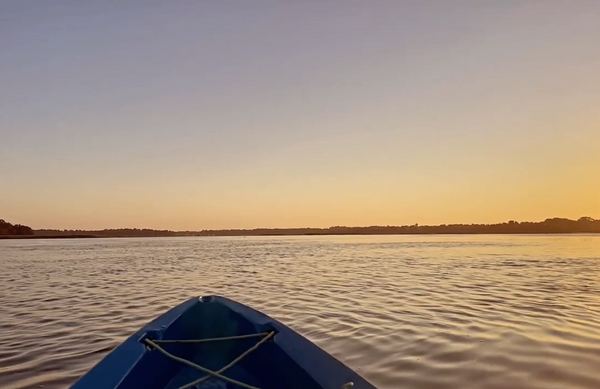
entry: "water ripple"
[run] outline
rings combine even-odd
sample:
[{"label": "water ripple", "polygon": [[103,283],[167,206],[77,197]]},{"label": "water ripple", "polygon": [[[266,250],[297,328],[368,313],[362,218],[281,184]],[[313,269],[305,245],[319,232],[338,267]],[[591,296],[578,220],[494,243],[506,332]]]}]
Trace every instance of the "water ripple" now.
[{"label": "water ripple", "polygon": [[555,388],[600,389],[600,236],[567,236],[386,236],[242,238],[186,238],[0,241],[0,387],[10,389],[67,387],[140,326],[191,295],[222,294],[250,305],[286,323],[359,372],[382,389],[402,388],[411,389],[550,389]]}]

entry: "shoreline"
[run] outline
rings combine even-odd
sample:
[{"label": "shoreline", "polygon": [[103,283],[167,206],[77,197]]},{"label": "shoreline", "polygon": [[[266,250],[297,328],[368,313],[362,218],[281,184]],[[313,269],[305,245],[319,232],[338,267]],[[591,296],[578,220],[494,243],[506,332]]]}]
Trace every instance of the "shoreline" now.
[{"label": "shoreline", "polygon": [[572,235],[576,234],[595,235],[600,235],[600,232],[524,232],[520,233],[500,232],[470,232],[468,233],[456,232],[436,233],[422,232],[414,233],[312,233],[282,234],[274,233],[252,234],[227,234],[167,235],[149,235],[143,236],[127,235],[91,235],[85,234],[79,235],[75,234],[59,235],[0,235],[0,240],[9,240],[52,239],[82,239],[105,238],[169,238],[200,237],[254,237],[277,236],[281,237],[288,236],[382,236],[401,235],[405,236],[412,235]]}]

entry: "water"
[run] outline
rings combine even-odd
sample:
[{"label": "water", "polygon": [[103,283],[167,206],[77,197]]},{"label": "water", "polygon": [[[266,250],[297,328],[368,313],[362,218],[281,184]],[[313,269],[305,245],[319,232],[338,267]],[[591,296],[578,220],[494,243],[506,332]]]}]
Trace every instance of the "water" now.
[{"label": "water", "polygon": [[385,236],[226,238],[187,238],[0,241],[0,387],[7,389],[26,388],[62,388],[68,386],[135,330],[170,307],[193,295],[219,294],[244,302],[286,323],[359,372],[379,388],[434,389],[595,389],[600,388],[600,236],[560,236]]}]

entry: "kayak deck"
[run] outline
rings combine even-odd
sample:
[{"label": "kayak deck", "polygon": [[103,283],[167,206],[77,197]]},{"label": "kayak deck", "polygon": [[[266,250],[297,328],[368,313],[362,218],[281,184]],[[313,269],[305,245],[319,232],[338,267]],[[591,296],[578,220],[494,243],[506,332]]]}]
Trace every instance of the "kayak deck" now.
[{"label": "kayak deck", "polygon": [[133,335],[108,355],[70,388],[75,389],[129,389],[137,388],[154,389],[237,389],[241,388],[278,389],[341,389],[351,381],[355,388],[375,389],[372,385],[350,369],[315,345],[283,324],[255,310],[222,297],[210,296],[190,299],[162,315]]},{"label": "kayak deck", "polygon": [[[199,388],[206,387],[205,382],[213,378],[217,378],[224,381],[222,386],[226,388],[226,383],[231,383],[244,388],[251,389],[255,389],[260,384],[258,380],[247,372],[242,371],[238,364],[245,358],[264,344],[273,338],[276,332],[274,331],[260,333],[216,338],[200,339],[178,340],[160,340],[144,339],[144,341],[149,347],[157,350],[166,357],[186,365],[188,369],[181,372],[167,385],[168,389],[172,388],[176,389]],[[189,360],[179,357],[169,352],[165,349],[165,345],[179,344],[196,345],[220,342],[238,342],[259,337],[260,340],[227,364],[218,369],[210,369],[201,365],[202,361],[207,359],[201,357],[204,355],[211,355],[215,350],[210,347],[197,347],[197,349],[192,351],[193,358]],[[226,371],[230,371],[238,365],[237,374],[227,376],[223,375]],[[246,381],[241,381],[235,376],[246,377]],[[205,374],[199,378],[193,379],[200,372]],[[224,349],[224,346],[214,345],[220,350]],[[216,387],[211,382],[207,387]],[[248,380],[254,383],[247,383]]]}]

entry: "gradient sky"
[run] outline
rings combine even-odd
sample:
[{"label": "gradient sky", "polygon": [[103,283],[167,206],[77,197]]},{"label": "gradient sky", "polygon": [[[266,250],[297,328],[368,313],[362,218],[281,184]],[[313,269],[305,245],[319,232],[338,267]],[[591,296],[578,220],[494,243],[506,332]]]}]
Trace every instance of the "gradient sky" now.
[{"label": "gradient sky", "polygon": [[600,1],[575,0],[303,1],[1,1],[0,6],[0,218],[38,228],[79,228],[138,227],[184,229],[476,222],[498,222],[511,219],[536,221],[551,217],[600,217]]}]

